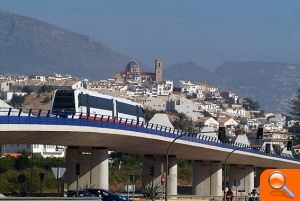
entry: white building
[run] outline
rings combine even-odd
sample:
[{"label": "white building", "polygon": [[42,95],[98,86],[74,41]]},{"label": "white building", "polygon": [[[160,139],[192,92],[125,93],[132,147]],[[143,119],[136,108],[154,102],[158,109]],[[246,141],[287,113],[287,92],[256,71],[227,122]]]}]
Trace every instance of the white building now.
[{"label": "white building", "polygon": [[31,75],[29,78],[30,80],[35,81],[42,82],[46,82],[46,76],[38,75]]},{"label": "white building", "polygon": [[226,117],[220,117],[218,120],[219,124],[223,124],[226,128],[233,129],[238,125],[238,122],[233,119],[234,118]]},{"label": "white building", "polygon": [[164,96],[168,96],[169,95],[173,92],[173,81],[163,81],[159,83],[157,83],[157,91],[158,95]]},{"label": "white building", "polygon": [[145,97],[144,104],[145,106],[158,111],[165,111],[166,109],[166,101],[163,101],[157,98],[153,97],[147,97],[146,99]]},{"label": "white building", "polygon": [[208,101],[206,101],[202,104],[201,105],[201,109],[210,113],[216,113],[222,110],[220,109],[219,105],[216,104]]},{"label": "white building", "polygon": [[212,127],[215,128],[219,127],[219,122],[212,117],[208,117],[204,119],[204,125],[208,127]]},{"label": "white building", "polygon": [[179,113],[183,113],[194,121],[198,120],[199,118],[203,117],[203,115],[198,108],[198,105],[191,100],[188,99],[184,97],[181,97],[181,98],[173,100],[172,99],[167,101],[167,111],[169,111],[171,112],[175,110]]},{"label": "white building", "polygon": [[15,84],[15,82],[10,80],[1,80],[0,83],[0,91],[5,92],[9,91],[11,86],[14,84]]},{"label": "white building", "polygon": [[186,81],[180,80],[179,83],[179,87],[181,88],[181,92],[183,93],[192,94],[197,94],[197,86],[195,84],[190,81]]},{"label": "white building", "polygon": [[65,155],[65,147],[61,146],[51,145],[43,145],[35,144],[31,145],[19,144],[7,144],[1,146],[1,155],[13,154],[25,151],[25,152],[40,155],[43,157],[64,157]]},{"label": "white building", "polygon": [[225,111],[226,114],[234,116],[245,117],[246,113],[245,109],[243,108],[234,109],[232,108],[227,108]]}]

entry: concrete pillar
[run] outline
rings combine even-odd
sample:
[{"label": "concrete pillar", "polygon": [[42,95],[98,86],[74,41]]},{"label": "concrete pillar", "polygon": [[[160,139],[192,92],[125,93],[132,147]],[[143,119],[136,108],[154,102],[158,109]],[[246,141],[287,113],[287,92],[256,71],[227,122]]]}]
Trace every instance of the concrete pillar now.
[{"label": "concrete pillar", "polygon": [[108,156],[108,152],[107,148],[94,148],[92,149],[91,158],[91,173],[92,177],[91,178],[92,188],[99,188],[108,190],[109,188],[109,171]]},{"label": "concrete pillar", "polygon": [[245,184],[245,191],[246,193],[250,193],[254,188],[254,168],[251,166],[247,166],[246,169]]},{"label": "concrete pillar", "polygon": [[240,180],[240,184],[237,189],[241,191],[245,191],[245,193],[248,193],[252,191],[254,187],[254,168],[251,166],[242,166],[232,165],[230,166],[229,177],[229,188],[230,186],[233,190],[235,188],[234,185],[234,180],[236,179]]},{"label": "concrete pillar", "polygon": [[[77,178],[78,180],[78,185],[79,189],[86,188],[99,188],[108,189],[109,185],[108,178],[108,150],[105,148],[76,147],[75,147],[68,147],[66,151],[66,181],[69,185],[69,189],[77,189]],[[78,177],[76,174],[76,163],[80,163],[80,174]]]},{"label": "concrete pillar", "polygon": [[264,168],[255,168],[255,175],[254,186],[255,188],[259,188],[260,184],[260,177],[262,173],[264,170]]},{"label": "concrete pillar", "polygon": [[223,195],[222,184],[222,179],[223,181],[222,174],[222,163],[220,162],[215,161],[211,163],[211,196],[221,196]]},{"label": "concrete pillar", "polygon": [[210,185],[211,187],[210,180],[210,176],[211,163],[207,161],[194,161],[193,168],[193,194],[203,196],[210,196]]},{"label": "concrete pillar", "polygon": [[222,188],[222,164],[221,162],[211,161],[194,161],[193,170],[193,194],[203,196],[221,196],[223,195]]},{"label": "concrete pillar", "polygon": [[169,172],[168,189],[168,194],[171,195],[177,195],[177,161],[176,156],[169,156]]},{"label": "concrete pillar", "polygon": [[65,158],[66,164],[66,171],[65,180],[68,184],[70,189],[76,189],[76,182],[77,178],[76,173],[76,163],[79,162],[79,147],[68,147],[66,150],[66,160]]},{"label": "concrete pillar", "polygon": [[151,167],[155,168],[154,169],[154,178],[153,176],[154,181],[154,185],[161,185],[161,176],[165,173],[164,171],[164,167],[165,157],[161,155],[144,155],[143,161],[142,178],[142,184],[143,188],[148,185],[151,185],[152,181],[152,177],[150,174]]}]

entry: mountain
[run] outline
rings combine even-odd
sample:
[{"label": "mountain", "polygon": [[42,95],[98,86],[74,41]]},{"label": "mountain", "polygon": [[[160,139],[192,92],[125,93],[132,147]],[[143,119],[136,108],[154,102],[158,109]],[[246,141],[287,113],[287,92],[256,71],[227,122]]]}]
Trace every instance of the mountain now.
[{"label": "mountain", "polygon": [[283,112],[288,112],[288,106],[292,97],[294,92],[300,87],[300,64],[292,64],[281,62],[268,62],[255,61],[251,62],[225,62],[213,71],[209,71],[195,64],[187,63],[170,65],[170,68],[166,69],[166,74],[168,79],[173,79],[177,81],[181,79],[203,82],[214,84],[222,90],[231,90],[243,97],[249,97],[258,100],[264,111]]},{"label": "mountain", "polygon": [[195,63],[191,62],[184,62],[186,63],[181,63],[173,64],[164,69],[164,74],[167,79],[171,79],[175,81],[184,80],[189,80],[195,82],[206,82],[214,84],[216,83],[217,75],[216,75],[212,72],[202,67]]},{"label": "mountain", "polygon": [[9,73],[16,74],[26,74],[37,73],[46,74],[55,72],[60,73],[70,73],[79,76],[86,76],[95,79],[105,78],[112,74],[119,71],[124,68],[129,59],[128,57],[112,50],[100,42],[94,40],[87,36],[68,31],[51,24],[40,21],[32,18],[0,11],[0,73],[5,74]]},{"label": "mountain", "polygon": [[256,61],[252,62],[225,62],[215,70],[215,74],[218,74],[221,78],[223,86],[229,89],[232,89],[242,96],[254,98],[258,100],[264,110],[278,112],[288,112],[289,110],[288,106],[292,97],[294,92],[300,87],[300,64],[292,64],[280,62],[263,62]]}]

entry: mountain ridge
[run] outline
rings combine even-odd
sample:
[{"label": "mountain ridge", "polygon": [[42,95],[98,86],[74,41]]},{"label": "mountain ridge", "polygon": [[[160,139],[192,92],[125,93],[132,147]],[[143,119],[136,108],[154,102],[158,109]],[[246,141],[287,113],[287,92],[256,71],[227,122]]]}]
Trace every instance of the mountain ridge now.
[{"label": "mountain ridge", "polygon": [[[247,61],[245,62],[224,62],[213,71],[207,71],[205,75],[202,67],[196,64],[191,66],[189,62],[178,64],[174,64],[170,66],[170,69],[166,68],[167,72],[172,70],[173,66],[177,66],[176,70],[176,74],[181,76],[181,80],[202,81],[214,84],[222,90],[231,90],[243,97],[248,97],[259,101],[262,107],[262,109],[267,111],[282,112],[288,113],[289,109],[288,105],[294,93],[300,85],[300,63],[274,62],[252,61]],[[178,82],[179,78],[171,73],[167,77],[168,79],[172,79]],[[203,78],[200,80],[198,75],[202,73]]]},{"label": "mountain ridge", "polygon": [[101,79],[109,76],[113,72],[121,70],[126,64],[129,59],[128,57],[111,49],[102,43],[88,36],[69,31],[52,24],[48,23],[29,17],[15,14],[3,11],[0,11],[0,73],[21,73],[26,74],[34,72],[39,73],[51,73],[53,72],[68,73],[71,69],[75,75],[80,75]]}]

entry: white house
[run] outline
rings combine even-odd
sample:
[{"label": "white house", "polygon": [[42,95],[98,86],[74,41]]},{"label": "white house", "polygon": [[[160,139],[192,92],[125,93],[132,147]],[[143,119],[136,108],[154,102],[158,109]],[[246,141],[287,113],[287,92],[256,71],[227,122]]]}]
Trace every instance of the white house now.
[{"label": "white house", "polygon": [[212,117],[206,117],[208,118],[204,118],[204,125],[208,127],[212,127],[215,128],[219,127],[219,122]]},{"label": "white house", "polygon": [[15,84],[15,82],[10,80],[0,80],[0,91],[5,92],[9,91],[11,86],[14,84]]},{"label": "white house", "polygon": [[164,96],[168,96],[169,95],[173,92],[173,81],[163,81],[159,83],[157,83],[157,91],[158,95]]},{"label": "white house", "polygon": [[29,79],[33,81],[44,82],[46,82],[46,76],[38,75],[33,75],[29,76]]},{"label": "white house", "polygon": [[197,86],[191,82],[190,81],[186,81],[180,80],[179,85],[180,89],[181,87],[181,92],[183,93],[194,94],[192,93],[196,94],[197,92]]},{"label": "white house", "polygon": [[234,118],[226,117],[220,117],[218,120],[219,124],[223,124],[226,128],[233,129],[238,125],[238,122],[233,119]]},{"label": "white house", "polygon": [[198,108],[198,105],[191,100],[188,99],[184,97],[180,97],[182,98],[176,99],[175,100],[169,99],[167,102],[167,111],[169,111],[171,112],[175,110],[180,113],[184,113],[185,115],[189,117],[194,121],[198,120],[199,118],[203,117],[203,115]]},{"label": "white house", "polygon": [[150,108],[153,109],[160,111],[165,111],[166,109],[166,101],[163,101],[157,98],[153,97],[148,97],[144,99],[144,104],[145,106]]}]

